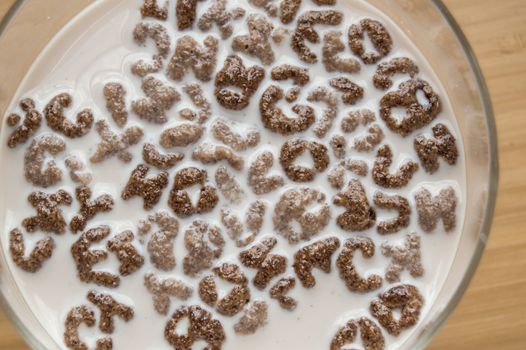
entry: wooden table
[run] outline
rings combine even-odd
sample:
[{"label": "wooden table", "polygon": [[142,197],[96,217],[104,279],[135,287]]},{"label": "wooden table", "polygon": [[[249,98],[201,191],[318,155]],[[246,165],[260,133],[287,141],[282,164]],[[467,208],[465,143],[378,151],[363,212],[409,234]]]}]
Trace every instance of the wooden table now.
[{"label": "wooden table", "polygon": [[[497,209],[490,240],[482,262],[470,287],[456,311],[431,345],[430,349],[522,350],[526,349],[526,65],[526,0],[444,0],[466,34],[478,58],[487,81],[493,102],[498,130],[500,149],[500,189]],[[0,350],[17,350],[28,349],[14,328],[4,316],[0,314]],[[0,0],[0,18],[5,12],[13,0]]]}]

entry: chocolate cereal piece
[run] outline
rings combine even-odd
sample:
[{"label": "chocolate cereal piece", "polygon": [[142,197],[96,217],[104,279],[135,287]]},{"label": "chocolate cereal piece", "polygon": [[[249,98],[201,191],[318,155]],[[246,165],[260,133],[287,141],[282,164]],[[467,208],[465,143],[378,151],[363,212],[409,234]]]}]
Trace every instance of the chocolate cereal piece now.
[{"label": "chocolate cereal piece", "polygon": [[111,130],[109,126],[105,120],[100,120],[96,122],[96,130],[102,140],[97,146],[96,150],[90,158],[90,162],[95,163],[99,163],[114,156],[126,163],[129,163],[133,157],[128,148],[131,146],[139,143],[143,136],[143,132],[141,128],[137,127],[130,127],[124,130],[123,134],[117,134]]},{"label": "chocolate cereal piece", "polygon": [[315,126],[314,128],[314,132],[317,137],[321,138],[325,137],[325,136],[332,126],[334,121],[337,116],[338,112],[338,104],[336,95],[334,94],[328,89],[324,87],[318,87],[311,91],[306,99],[311,102],[321,102],[327,105],[327,108],[325,109],[321,118]]},{"label": "chocolate cereal piece", "polygon": [[371,151],[378,145],[382,142],[384,138],[384,134],[380,126],[376,123],[368,127],[366,134],[355,138],[353,147],[356,151],[361,152],[367,152]]},{"label": "chocolate cereal piece", "polygon": [[300,15],[298,19],[296,28],[291,38],[291,46],[301,60],[308,63],[316,63],[318,59],[316,54],[312,51],[306,43],[308,41],[314,44],[319,43],[320,37],[318,33],[314,30],[314,25],[339,25],[343,19],[343,15],[341,12],[333,10],[324,10],[320,11],[307,11]]},{"label": "chocolate cereal piece", "polygon": [[158,269],[164,271],[170,271],[174,269],[176,265],[176,259],[174,253],[174,242],[179,230],[179,224],[177,220],[165,211],[160,211],[148,217],[149,225],[156,223],[159,229],[152,235],[148,243],[147,248],[150,258],[151,263]]},{"label": "chocolate cereal piece", "polygon": [[278,27],[271,33],[271,37],[274,43],[278,44],[278,45],[284,42],[284,40],[288,37],[289,33],[289,31],[287,28],[283,27]]},{"label": "chocolate cereal piece", "polygon": [[[201,299],[211,306],[216,307],[219,314],[226,316],[234,316],[239,313],[250,300],[250,291],[248,287],[248,281],[246,277],[238,266],[234,264],[225,263],[213,269],[215,275],[210,275],[205,277],[199,284],[199,292]],[[218,292],[216,283],[214,277],[215,276],[234,285],[224,297],[218,300]]]},{"label": "chocolate cereal piece", "polygon": [[379,124],[373,123],[376,119],[374,112],[367,109],[363,109],[349,112],[347,116],[342,119],[341,126],[342,131],[346,133],[353,133],[361,125],[368,127],[366,132],[354,138],[354,149],[359,152],[367,152],[372,151],[375,147],[381,143],[384,138],[384,134]]},{"label": "chocolate cereal piece", "polygon": [[284,98],[284,93],[282,89],[275,85],[270,85],[263,93],[259,103],[259,107],[260,113],[264,127],[272,131],[285,136],[304,131],[308,129],[316,121],[314,109],[307,105],[297,104],[292,107],[292,111],[298,116],[289,117],[276,105],[280,100]]},{"label": "chocolate cereal piece", "polygon": [[391,261],[386,270],[385,278],[391,283],[400,282],[400,275],[403,270],[407,270],[413,278],[424,276],[424,269],[421,260],[421,237],[414,233],[405,236],[406,237],[403,245],[392,245],[386,242],[382,243],[381,249],[384,256],[391,258]]},{"label": "chocolate cereal piece", "polygon": [[296,16],[301,6],[302,0],[282,0],[280,4],[280,19],[283,24],[288,24],[292,22]]},{"label": "chocolate cereal piece", "polygon": [[196,16],[197,4],[199,0],[176,0],[176,7],[177,27],[179,31],[183,31],[183,30],[192,28],[194,21],[195,23]]},{"label": "chocolate cereal piece", "polygon": [[[236,212],[230,208],[225,207],[221,209],[220,215],[222,224],[226,227],[228,236],[235,242],[237,247],[243,247],[253,242],[257,235],[259,234],[263,224],[263,221],[266,210],[266,204],[260,200],[256,200],[250,204],[246,212],[245,219],[245,223],[244,225]],[[246,230],[250,231],[242,237]]]},{"label": "chocolate cereal piece", "polygon": [[128,118],[128,112],[126,106],[126,91],[123,86],[123,85],[117,82],[109,82],[104,85],[103,92],[104,97],[106,101],[106,106],[107,110],[111,113],[112,117],[116,124],[118,126],[122,128],[126,125]]},{"label": "chocolate cereal piece", "polygon": [[[152,17],[163,21],[167,20],[168,16],[168,9],[169,1],[165,0],[145,0],[141,8],[141,13],[142,17]],[[158,3],[159,1],[164,2],[164,6],[162,8]]]},{"label": "chocolate cereal piece", "polygon": [[[95,314],[91,309],[84,305],[80,306],[74,307],[68,312],[65,322],[64,343],[69,349],[76,350],[87,350],[88,348],[87,344],[80,339],[79,332],[79,328],[83,322],[87,327],[93,327],[96,323]],[[109,350],[113,349],[112,339],[108,337],[105,337],[96,341],[96,350]]]},{"label": "chocolate cereal piece", "polygon": [[278,11],[279,11],[278,7],[274,2],[274,0],[249,0],[249,3],[254,6],[263,9],[269,17],[275,17],[278,15]]},{"label": "chocolate cereal piece", "polygon": [[[428,125],[440,113],[441,109],[440,98],[433,89],[426,81],[419,79],[411,79],[400,84],[398,90],[387,93],[380,101],[380,116],[392,131],[405,137],[414,131]],[[392,110],[399,107],[406,108],[406,115],[401,118],[392,115]],[[417,96],[417,92],[422,92],[427,101],[422,105]]]},{"label": "chocolate cereal piece", "polygon": [[458,158],[458,151],[455,138],[444,124],[438,123],[432,129],[434,138],[427,138],[421,135],[415,138],[414,145],[415,150],[424,168],[428,173],[432,174],[438,170],[439,166],[438,158],[442,156],[449,165],[455,165]]},{"label": "chocolate cereal piece", "polygon": [[119,271],[122,276],[127,276],[134,273],[141,268],[144,263],[144,258],[137,250],[133,244],[134,234],[128,230],[123,232],[122,232],[107,242],[107,249],[111,252],[115,253],[120,263]]},{"label": "chocolate cereal piece", "polygon": [[437,196],[432,196],[431,192],[424,188],[420,189],[414,196],[418,215],[419,226],[426,232],[432,232],[436,227],[440,219],[442,219],[444,228],[446,232],[452,231],[456,226],[456,213],[455,213],[458,200],[453,187],[448,187],[441,190],[440,191]]},{"label": "chocolate cereal piece", "polygon": [[244,136],[235,130],[241,127],[236,123],[228,120],[222,119],[218,119],[212,126],[212,133],[215,138],[236,151],[244,151],[249,148],[255,147],[260,141],[260,133],[255,129],[251,129],[246,131]]},{"label": "chocolate cereal piece", "polygon": [[92,283],[109,288],[115,288],[119,286],[120,282],[119,276],[113,274],[105,271],[93,271],[93,267],[94,265],[107,259],[108,255],[107,250],[93,250],[89,248],[93,243],[98,243],[105,239],[110,233],[110,227],[103,225],[89,230],[82,234],[79,238],[71,247],[71,253],[74,259],[77,269],[77,274],[80,280],[86,283]]},{"label": "chocolate cereal piece", "polygon": [[264,151],[256,157],[256,159],[251,163],[248,174],[248,181],[254,193],[258,195],[269,193],[284,185],[284,181],[283,177],[279,175],[267,176],[274,163],[274,155],[269,151]]},{"label": "chocolate cereal piece", "polygon": [[357,60],[351,57],[347,58],[344,58],[337,56],[345,50],[345,46],[341,39],[342,33],[337,31],[330,31],[324,35],[322,53],[323,63],[327,72],[356,73],[360,72],[361,66]]},{"label": "chocolate cereal piece", "polygon": [[188,286],[183,282],[173,278],[161,278],[151,273],[147,273],[144,277],[144,284],[148,290],[152,295],[155,310],[162,315],[167,315],[171,305],[170,297],[175,297],[182,300],[186,300],[190,298],[193,293],[192,288]]},{"label": "chocolate cereal piece", "polygon": [[175,147],[185,147],[192,144],[197,142],[203,135],[204,129],[202,126],[188,123],[183,123],[171,128],[165,130],[161,133],[159,142],[161,146],[168,149]]},{"label": "chocolate cereal piece", "polygon": [[184,154],[179,152],[162,154],[156,147],[154,144],[148,143],[143,144],[143,149],[142,156],[143,154],[143,159],[147,164],[155,167],[162,170],[167,170],[173,167],[178,163],[184,158]]},{"label": "chocolate cereal piece", "polygon": [[375,160],[372,172],[372,176],[375,183],[380,186],[386,188],[401,188],[407,185],[419,168],[418,164],[410,160],[403,164],[395,174],[391,174],[389,170],[393,160],[393,155],[391,149],[388,145],[384,145],[378,150],[376,159]]},{"label": "chocolate cereal piece", "polygon": [[409,58],[405,57],[397,57],[393,58],[387,62],[380,63],[373,77],[373,83],[375,87],[382,90],[386,90],[392,87],[393,83],[392,78],[396,73],[408,74],[410,78],[414,78],[418,74],[419,70],[418,66]]},{"label": "chocolate cereal piece", "polygon": [[[383,293],[376,299],[371,302],[370,307],[370,312],[391,335],[398,336],[402,331],[412,327],[417,323],[419,318],[421,309],[424,304],[424,299],[416,287],[412,285],[403,284],[391,288]],[[393,309],[401,309],[401,316],[397,319],[393,316]]]},{"label": "chocolate cereal piece", "polygon": [[335,135],[331,138],[330,143],[330,145],[333,151],[334,156],[338,159],[342,159],[345,158],[346,154],[347,144],[346,138],[342,135]]},{"label": "chocolate cereal piece", "polygon": [[338,91],[343,93],[342,98],[343,103],[350,105],[353,105],[364,97],[364,88],[351,81],[351,80],[345,77],[336,77],[338,78],[333,78],[329,80],[329,85]]},{"label": "chocolate cereal piece", "polygon": [[142,78],[151,73],[158,73],[162,68],[164,63],[163,60],[166,59],[170,50],[171,40],[169,35],[165,27],[158,23],[151,23],[141,22],[135,28],[133,34],[135,42],[140,45],[144,45],[147,39],[150,38],[154,41],[158,52],[155,54],[150,62],[141,59],[133,64],[131,68],[132,73]]},{"label": "chocolate cereal piece", "polygon": [[233,31],[232,21],[241,18],[245,15],[245,10],[238,7],[231,10],[226,9],[227,0],[214,0],[213,4],[207,9],[198,21],[198,25],[199,29],[205,32],[209,31],[214,23],[216,24],[221,34],[221,38],[224,40],[228,38],[232,35]]},{"label": "chocolate cereal piece", "polygon": [[[169,344],[178,350],[188,350],[192,349],[194,343],[199,342],[202,347],[205,342],[207,346],[202,349],[213,350],[220,350],[226,338],[223,327],[219,321],[212,318],[211,314],[195,304],[194,306],[183,306],[176,310],[168,322],[165,329],[164,335]],[[179,323],[184,319],[188,319],[188,326],[185,333],[181,334]]]},{"label": "chocolate cereal piece", "polygon": [[231,167],[238,171],[242,170],[244,166],[244,162],[242,158],[235,153],[232,149],[226,146],[220,145],[215,145],[207,143],[203,143],[194,149],[192,153],[192,159],[200,162],[204,164],[214,164],[221,161],[225,160]]},{"label": "chocolate cereal piece", "polygon": [[258,270],[253,280],[253,284],[257,289],[262,290],[266,288],[273,278],[282,274],[286,271],[287,263],[287,257],[270,253],[277,243],[276,238],[271,237],[262,240],[239,254],[239,258],[244,266]]},{"label": "chocolate cereal piece", "polygon": [[[206,170],[202,170],[194,167],[188,167],[180,170],[176,173],[173,187],[170,193],[168,204],[174,211],[178,215],[184,217],[190,216],[194,214],[201,214],[209,212],[216,206],[219,200],[216,189],[214,187],[207,183],[207,174]],[[189,195],[185,189],[196,184],[202,185],[201,186],[199,198],[195,207],[192,203]]]},{"label": "chocolate cereal piece", "polygon": [[[300,139],[293,139],[288,141],[282,146],[280,154],[280,163],[288,178],[297,182],[306,182],[313,181],[317,173],[325,171],[330,161],[327,148],[322,144],[317,142]],[[294,165],[295,160],[302,155],[306,151],[308,151],[312,157],[314,168],[309,168],[302,166]]]},{"label": "chocolate cereal piece", "polygon": [[306,85],[310,80],[308,69],[298,66],[287,64],[283,64],[272,68],[271,73],[271,79],[278,81],[282,81],[290,79],[297,85],[302,86]]},{"label": "chocolate cereal piece", "polygon": [[360,332],[361,340],[365,350],[383,350],[385,346],[385,340],[380,328],[373,321],[366,317],[359,317],[361,318],[349,320],[342,328],[340,328],[332,340],[330,350],[339,350],[348,349],[347,346],[355,342],[358,334],[358,329]]},{"label": "chocolate cereal piece", "polygon": [[232,176],[224,166],[219,166],[215,174],[215,180],[217,187],[224,197],[230,202],[235,204],[239,204],[243,198],[244,198],[245,194],[241,186],[235,178],[236,177]]},{"label": "chocolate cereal piece", "polygon": [[245,35],[239,35],[234,37],[232,43],[232,50],[242,52],[248,55],[256,57],[260,60],[263,65],[271,65],[275,60],[275,55],[270,42],[270,37],[274,27],[272,23],[266,20],[266,16],[257,14],[251,14],[248,18],[247,22],[249,34]]},{"label": "chocolate cereal piece", "polygon": [[[261,67],[256,65],[249,68],[245,67],[241,58],[236,55],[231,55],[226,58],[223,68],[217,74],[215,80],[215,95],[219,103],[225,108],[235,110],[241,110],[248,106],[252,95],[256,92],[265,75],[265,70]],[[238,89],[236,90],[228,89],[229,85]]]},{"label": "chocolate cereal piece", "polygon": [[347,170],[359,176],[363,177],[367,175],[368,171],[368,166],[366,162],[362,160],[348,159],[340,162],[337,166],[332,168],[328,174],[328,180],[332,187],[339,190],[343,188],[345,184],[345,174]]},{"label": "chocolate cereal piece", "polygon": [[180,95],[175,88],[169,86],[155,77],[150,76],[142,80],[142,89],[146,97],[132,101],[132,109],[139,117],[149,122],[157,124],[163,124],[167,122],[166,112],[172,108],[174,104],[180,100]]},{"label": "chocolate cereal piece", "polygon": [[163,61],[163,57],[157,54],[152,57],[152,60],[148,61],[141,59],[132,64],[131,69],[132,74],[136,75],[139,77],[143,78],[148,75],[153,73],[157,73],[161,71],[163,67],[164,63]]},{"label": "chocolate cereal piece", "polygon": [[34,139],[26,151],[24,157],[24,166],[25,178],[34,185],[46,188],[56,184],[62,180],[63,172],[57,165],[54,159],[47,160],[46,153],[48,153],[52,156],[56,156],[64,152],[66,148],[66,144],[62,138],[54,134],[43,134]]},{"label": "chocolate cereal piece", "polygon": [[339,192],[333,199],[333,203],[338,206],[344,207],[345,211],[337,217],[336,221],[339,227],[346,231],[364,231],[373,227],[376,221],[376,212],[369,204],[365,190],[360,181],[356,179],[352,179],[349,183],[348,187],[343,191]]},{"label": "chocolate cereal piece", "polygon": [[266,302],[259,300],[257,300],[247,307],[244,314],[240,319],[234,326],[234,331],[238,334],[247,335],[256,333],[256,331],[265,325],[268,321],[268,306]]},{"label": "chocolate cereal piece", "polygon": [[312,268],[318,268],[327,274],[331,272],[331,259],[333,254],[340,246],[340,242],[338,238],[334,237],[330,237],[315,242],[302,248],[295,254],[293,267],[297,276],[304,288],[313,288],[316,284],[316,280],[312,273]]},{"label": "chocolate cereal piece", "polygon": [[286,93],[285,96],[285,100],[290,103],[292,103],[296,101],[299,97],[301,93],[301,88],[298,86],[293,86],[295,87],[291,87]]},{"label": "chocolate cereal piece", "polygon": [[[36,109],[34,100],[27,98],[20,101],[19,106],[25,114],[24,120],[21,125],[16,128],[9,136],[7,144],[9,148],[14,148],[18,145],[27,142],[39,129],[42,123],[42,114],[37,111]],[[17,114],[12,114],[7,117],[7,125],[10,127],[15,127],[21,121],[21,117]]]},{"label": "chocolate cereal piece", "polygon": [[26,248],[23,235],[19,229],[16,228],[10,231],[9,242],[9,249],[12,260],[18,267],[27,272],[34,273],[38,272],[42,267],[45,262],[51,258],[55,245],[53,238],[49,237],[46,237],[38,241],[27,257],[25,256],[26,252]]},{"label": "chocolate cereal piece", "polygon": [[99,329],[104,333],[110,334],[114,332],[115,327],[113,319],[116,315],[117,316],[127,322],[134,318],[134,310],[128,306],[118,302],[109,294],[104,294],[91,289],[86,298],[100,309],[100,314]]},{"label": "chocolate cereal piece", "polygon": [[296,286],[296,281],[294,277],[287,277],[279,280],[270,290],[270,297],[277,300],[282,308],[290,311],[294,310],[297,306],[297,302],[293,297],[285,295]]},{"label": "chocolate cereal piece", "polygon": [[398,213],[397,217],[392,219],[379,222],[377,226],[377,232],[383,235],[395,233],[400,231],[400,230],[409,226],[411,213],[411,207],[407,199],[398,195],[389,195],[383,192],[377,191],[374,196],[373,201],[376,206],[382,209],[396,210]]},{"label": "chocolate cereal piece", "polygon": [[70,194],[64,190],[61,189],[56,192],[49,194],[39,191],[33,192],[28,196],[27,200],[36,211],[36,216],[26,218],[22,222],[22,226],[29,232],[34,232],[38,230],[46,232],[52,232],[58,234],[65,234],[66,224],[62,211],[59,207],[65,205],[69,206],[72,202],[72,198]]},{"label": "chocolate cereal piece", "polygon": [[[219,43],[219,40],[210,35],[205,38],[202,46],[194,39],[189,34],[177,39],[175,51],[167,67],[167,74],[170,79],[175,80],[181,80],[185,75],[187,71],[191,69],[194,73],[195,77],[200,80],[205,82],[211,79],[217,64],[216,62]],[[178,0],[178,2],[194,1],[198,0]]]},{"label": "chocolate cereal piece", "polygon": [[[330,219],[330,206],[325,202],[326,197],[323,193],[317,190],[306,187],[298,187],[300,188],[290,189],[285,192],[275,206],[273,220],[275,230],[289,241],[290,244],[294,244],[304,240],[308,240],[315,235],[321,232],[327,225]],[[315,205],[319,208],[315,211],[307,211],[307,207]],[[292,224],[293,220],[301,226],[299,231],[294,228]]]},{"label": "chocolate cereal piece", "polygon": [[51,100],[45,108],[44,113],[48,126],[54,131],[59,132],[70,138],[78,138],[84,136],[90,131],[94,121],[93,112],[89,109],[85,109],[77,113],[76,122],[74,123],[67,119],[64,113],[64,109],[70,107],[73,102],[73,97],[67,93],[62,93],[52,98]]},{"label": "chocolate cereal piece", "polygon": [[[359,24],[353,24],[349,29],[348,35],[349,45],[354,54],[360,57],[365,64],[375,64],[381,59],[389,54],[392,48],[393,44],[392,38],[387,30],[381,22],[367,18],[361,20]],[[366,51],[365,44],[365,34],[367,34],[376,51]]]},{"label": "chocolate cereal piece", "polygon": [[146,211],[152,209],[159,201],[162,195],[164,189],[168,184],[169,180],[169,176],[168,172],[164,171],[150,177],[146,177],[150,169],[150,168],[143,164],[139,164],[133,171],[126,185],[121,194],[122,200],[127,200],[135,196],[139,196],[143,198],[143,207]]},{"label": "chocolate cereal piece", "polygon": [[72,181],[84,185],[88,185],[92,181],[93,177],[91,172],[85,169],[86,167],[84,161],[78,156],[73,154],[68,156],[65,160],[66,167],[70,170],[69,174]]},{"label": "chocolate cereal piece", "polygon": [[376,120],[374,112],[368,109],[360,109],[362,110],[357,110],[349,112],[341,121],[341,130],[346,133],[353,133],[358,127],[360,125],[366,126],[369,125]]},{"label": "chocolate cereal piece", "polygon": [[381,287],[383,282],[382,277],[375,274],[371,274],[365,278],[361,276],[353,262],[355,251],[360,250],[364,258],[370,258],[374,256],[375,252],[375,244],[370,238],[358,236],[356,236],[346,240],[343,249],[336,262],[336,266],[338,267],[340,276],[344,281],[347,287],[351,292],[366,293],[377,289]]},{"label": "chocolate cereal piece", "polygon": [[91,199],[92,195],[92,192],[90,188],[86,186],[81,186],[76,188],[76,197],[80,205],[79,212],[72,219],[69,225],[72,232],[76,233],[84,230],[89,220],[95,217],[97,213],[108,212],[112,210],[114,206],[114,200],[110,195],[106,194],[100,196],[93,200]]},{"label": "chocolate cereal piece", "polygon": [[209,101],[207,100],[201,87],[199,84],[188,84],[184,86],[183,90],[190,98],[195,106],[199,108],[199,111],[197,117],[197,122],[201,124],[207,121],[211,114],[211,107]]},{"label": "chocolate cereal piece", "polygon": [[201,271],[210,268],[215,260],[219,258],[222,254],[225,242],[218,227],[201,220],[195,220],[189,228],[185,232],[185,246],[188,253],[184,258],[183,263],[184,273],[190,276],[195,276]]}]

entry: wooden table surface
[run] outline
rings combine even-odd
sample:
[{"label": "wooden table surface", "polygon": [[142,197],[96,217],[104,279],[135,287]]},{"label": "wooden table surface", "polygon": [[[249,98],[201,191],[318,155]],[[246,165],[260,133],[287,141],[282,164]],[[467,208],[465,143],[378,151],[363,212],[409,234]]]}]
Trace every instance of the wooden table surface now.
[{"label": "wooden table surface", "polygon": [[[477,349],[526,350],[526,175],[526,0],[444,0],[467,36],[477,56],[487,81],[493,102],[498,131],[500,155],[500,185],[498,203],[491,236],[481,264],[474,279],[459,306],[429,348],[433,350],[444,349],[452,350]],[[0,313],[0,350],[19,350],[28,349],[8,320]],[[0,19],[13,1],[14,0],[0,0]]]}]

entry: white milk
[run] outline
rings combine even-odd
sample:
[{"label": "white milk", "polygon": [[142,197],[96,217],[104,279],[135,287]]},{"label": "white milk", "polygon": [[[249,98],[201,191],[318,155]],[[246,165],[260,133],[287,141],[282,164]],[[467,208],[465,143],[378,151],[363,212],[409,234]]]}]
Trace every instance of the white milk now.
[{"label": "white milk", "polygon": [[[139,1],[99,0],[82,12],[55,37],[29,71],[8,111],[15,111],[20,98],[33,97],[40,111],[58,92],[71,92],[75,104],[65,112],[71,118],[80,108],[91,107],[97,119],[106,119],[112,128],[117,129],[106,108],[101,90],[107,81],[121,81],[127,89],[127,102],[143,96],[140,79],[130,73],[130,66],[138,58],[150,58],[155,49],[151,42],[145,49],[133,43],[132,30],[140,22]],[[402,282],[416,285],[426,300],[421,314],[426,315],[438,294],[450,268],[463,225],[465,174],[463,148],[453,112],[441,84],[417,49],[389,19],[362,0],[339,0],[338,9],[344,12],[345,18],[339,27],[317,26],[321,37],[326,30],[340,30],[345,33],[350,25],[365,17],[379,19],[387,26],[395,45],[389,57],[412,56],[420,68],[420,77],[428,81],[442,98],[443,110],[434,123],[419,131],[427,133],[437,121],[445,123],[457,139],[460,155],[456,166],[449,166],[441,161],[440,170],[430,177],[421,167],[407,186],[400,190],[383,190],[407,197],[413,206],[410,227],[390,236],[380,236],[374,228],[359,234],[374,239],[377,252],[372,259],[364,259],[357,252],[354,262],[365,276],[374,273],[383,275],[389,260],[380,254],[380,244],[385,240],[402,243],[406,233],[417,232],[421,235],[424,276],[414,279],[404,270]],[[85,299],[88,290],[97,289],[111,293],[116,299],[134,307],[136,317],[127,324],[116,317],[116,331],[112,336],[115,349],[168,349],[169,345],[162,334],[169,318],[156,313],[149,293],[143,285],[144,273],[151,271],[183,280],[196,289],[199,279],[184,276],[182,269],[184,231],[197,216],[179,220],[180,230],[175,242],[177,266],[171,273],[161,273],[151,266],[145,247],[135,243],[147,260],[141,270],[128,277],[121,277],[121,287],[111,290],[79,282],[69,246],[80,237],[69,232],[62,236],[54,236],[57,246],[51,258],[37,274],[26,273],[9,261],[9,266],[21,291],[37,318],[63,348],[64,317],[72,307],[85,304],[99,311]],[[333,255],[333,272],[327,275],[315,270],[317,285],[311,290],[302,289],[300,282],[290,294],[300,302],[294,312],[282,310],[276,301],[269,298],[267,289],[262,293],[251,286],[252,300],[263,299],[269,303],[269,323],[252,336],[235,335],[232,327],[242,314],[230,318],[213,313],[223,324],[227,337],[224,350],[301,349],[327,349],[336,330],[351,318],[364,315],[374,319],[368,312],[369,302],[389,286],[385,280],[382,289],[366,294],[351,293],[347,290],[334,265],[338,252]],[[113,235],[128,229],[137,232],[138,219],[146,217],[139,196],[124,202],[119,196],[132,171],[141,161],[142,142],[130,149],[134,154],[133,162],[125,164],[114,158],[95,165],[87,164],[94,176],[91,186],[94,197],[107,192],[116,200],[115,209],[109,213],[99,214],[88,223],[88,228],[109,223]],[[29,143],[14,149],[0,147],[0,213],[1,241],[5,254],[9,255],[9,230],[21,226],[22,219],[35,214],[25,198],[36,189],[24,179],[23,155]],[[213,95],[213,81],[202,85],[212,106],[212,117],[207,126],[217,117],[235,120],[262,132],[259,146],[241,153],[245,160],[245,171],[235,174],[249,196],[237,208],[244,217],[244,210],[255,197],[246,184],[247,165],[264,149],[272,151],[276,158],[273,173],[282,173],[277,157],[285,139],[262,127],[257,103],[262,93],[271,83],[269,71],[247,108],[239,112],[223,109]],[[436,191],[447,185],[453,186],[459,198],[456,230],[445,234],[441,222],[432,234],[424,233],[418,226],[413,193],[424,185]],[[366,89],[365,97],[354,106],[344,106],[340,101],[338,117],[324,142],[328,145],[329,137],[338,132],[341,119],[350,110],[368,108],[378,113],[378,102],[385,92],[375,89],[371,81],[376,65],[362,65],[361,73],[348,76]],[[147,124],[131,112],[128,125],[142,125],[146,134],[143,140],[157,143],[159,132],[182,121],[177,114],[180,109],[193,106],[182,90],[184,83],[196,81],[190,71],[181,82],[171,82],[183,96],[182,101],[168,112],[169,122],[163,126]],[[61,188],[74,195],[75,184],[68,178],[63,159],[72,151],[88,159],[100,138],[93,129],[87,136],[77,140],[66,139],[68,149],[56,159],[64,171],[64,181],[43,191],[53,192]],[[285,187],[261,197],[269,203],[261,236],[272,235],[272,207],[286,189],[305,185],[324,191],[330,204],[337,191],[328,185],[326,174],[318,174],[313,183],[296,184],[287,179]],[[408,158],[417,160],[413,147],[413,137],[403,138],[389,131],[382,120],[378,120],[386,135],[384,142],[391,145],[395,155],[393,168]],[[321,62],[321,45],[310,45],[316,48],[320,63],[309,65],[311,81],[303,91],[300,103],[311,88],[328,85],[327,80],[342,74],[326,72]],[[184,160],[170,171],[170,182],[155,210],[170,210],[167,203],[175,171],[191,165],[204,166],[191,160],[192,147],[188,147]],[[235,34],[225,42],[221,41],[216,71],[222,68],[224,58],[231,53],[230,42],[235,35],[247,33],[246,18],[234,23]],[[334,222],[343,209],[331,205],[332,219],[325,231],[312,240],[336,234],[343,241],[355,234],[342,231]],[[286,40],[280,45],[272,44],[277,58],[274,65],[300,62]],[[294,275],[292,268],[293,255],[304,243],[292,246],[278,236],[279,244],[272,252],[288,255],[288,275]],[[418,333],[418,325],[394,338],[382,329],[388,348],[394,348]],[[92,347],[101,334],[97,327],[81,326],[81,337]],[[239,250],[224,234],[227,245],[221,261],[238,262]],[[170,18],[165,24],[172,38],[171,51],[178,36],[175,26],[174,1],[170,0]],[[181,305],[202,304],[195,290],[193,297],[185,303],[173,298],[169,315]],[[109,260],[94,267],[117,273],[118,260],[111,253]],[[219,225],[219,208],[228,203],[223,198],[213,212],[199,217]],[[358,153],[349,149],[347,154],[366,161],[371,169],[376,152]],[[360,178],[370,200],[378,186],[374,184],[369,173],[368,178]],[[75,201],[71,207],[61,207],[68,222],[76,213],[79,204]],[[24,234],[29,249],[45,234]],[[246,66],[261,65],[257,60],[240,52]],[[4,146],[11,129],[2,126],[0,141]],[[396,213],[377,209],[378,222]],[[218,36],[215,27],[208,33],[191,32],[199,42],[207,33]],[[300,11],[319,8],[308,0],[304,0]],[[235,3],[251,12],[263,12],[239,0]],[[393,89],[408,76],[396,75]],[[217,165],[206,167],[211,181]],[[310,128],[302,137],[316,139]],[[50,131],[44,120],[39,134]],[[208,133],[202,140],[217,143]],[[250,279],[256,270],[243,269]],[[199,2],[198,14],[208,7]],[[365,130],[361,126],[351,137]],[[351,53],[347,46],[344,55],[350,57]],[[318,116],[325,105],[319,104]],[[353,177],[349,172],[346,182]]]}]

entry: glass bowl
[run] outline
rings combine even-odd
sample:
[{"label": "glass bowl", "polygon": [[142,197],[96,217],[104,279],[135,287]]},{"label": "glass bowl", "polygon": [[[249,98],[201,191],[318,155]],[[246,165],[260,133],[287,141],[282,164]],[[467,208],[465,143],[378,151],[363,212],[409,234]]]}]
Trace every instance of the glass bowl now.
[{"label": "glass bowl", "polygon": [[[498,178],[498,161],[496,132],[490,99],[483,77],[473,53],[465,37],[443,3],[438,0],[368,0],[396,22],[426,57],[443,84],[453,107],[464,142],[467,180],[465,221],[457,252],[450,271],[437,299],[426,316],[420,320],[418,336],[410,338],[402,345],[403,349],[421,349],[425,347],[459,302],[476,270],[487,241],[495,206]],[[5,113],[7,107],[29,67],[49,41],[66,23],[93,1],[87,0],[68,0],[66,7],[63,0],[17,0],[0,24],[0,105],[0,119]],[[60,348],[34,316],[23,298],[7,266],[4,249],[0,249],[0,301],[6,313],[33,349],[56,349]]]}]

